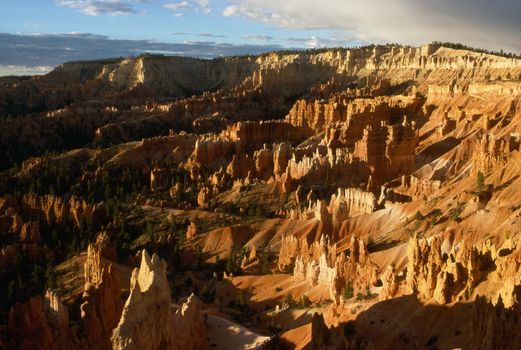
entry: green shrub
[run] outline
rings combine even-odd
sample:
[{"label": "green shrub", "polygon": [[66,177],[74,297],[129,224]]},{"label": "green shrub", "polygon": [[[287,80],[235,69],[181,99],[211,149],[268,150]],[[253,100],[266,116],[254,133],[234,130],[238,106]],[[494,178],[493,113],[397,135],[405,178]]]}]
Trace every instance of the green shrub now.
[{"label": "green shrub", "polygon": [[429,213],[429,215],[431,219],[431,223],[433,226],[437,224],[438,222],[439,217],[442,215],[442,211],[440,209],[436,208]]},{"label": "green shrub", "polygon": [[351,299],[354,295],[354,290],[351,282],[347,281],[349,282],[346,282],[346,286],[343,288],[342,293],[343,299],[346,300]]},{"label": "green shrub", "polygon": [[308,308],[311,306],[311,302],[309,298],[305,295],[302,295],[299,299],[297,305],[299,308],[304,309]]},{"label": "green shrub", "polygon": [[460,216],[463,210],[464,209],[460,206],[456,207],[458,208],[454,208],[450,209],[449,214],[449,216],[453,221],[460,222],[461,220]]},{"label": "green shrub", "polygon": [[485,190],[485,183],[484,174],[480,171],[478,171],[476,181],[478,191],[482,192],[483,191]]},{"label": "green shrub", "polygon": [[291,307],[294,305],[293,298],[291,294],[292,293],[288,293],[284,298],[283,303],[283,305],[286,304]]},{"label": "green shrub", "polygon": [[226,271],[229,273],[238,274],[241,270],[241,264],[243,259],[246,254],[246,250],[244,248],[240,249],[233,249],[228,258],[226,265]]}]

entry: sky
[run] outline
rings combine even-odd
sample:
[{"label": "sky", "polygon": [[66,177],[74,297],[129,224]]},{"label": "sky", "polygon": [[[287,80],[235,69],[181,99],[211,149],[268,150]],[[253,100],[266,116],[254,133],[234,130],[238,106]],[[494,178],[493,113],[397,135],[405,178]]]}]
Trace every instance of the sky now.
[{"label": "sky", "polygon": [[372,43],[398,43],[416,45],[437,41],[459,42],[475,47],[521,53],[521,0],[261,0],[0,0],[0,74],[21,74],[25,69],[33,73],[44,72],[61,63],[70,60],[136,55],[145,52],[185,55],[205,58],[233,54],[257,53],[286,48],[310,48],[340,46],[354,46]]}]

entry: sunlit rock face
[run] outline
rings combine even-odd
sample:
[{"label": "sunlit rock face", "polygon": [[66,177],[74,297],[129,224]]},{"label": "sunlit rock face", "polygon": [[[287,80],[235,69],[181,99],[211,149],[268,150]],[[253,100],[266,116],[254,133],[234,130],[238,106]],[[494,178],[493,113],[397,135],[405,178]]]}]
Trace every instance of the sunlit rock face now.
[{"label": "sunlit rock face", "polygon": [[197,308],[197,304],[192,296],[176,313],[172,308],[171,303],[170,290],[166,276],[166,263],[155,254],[151,257],[144,250],[141,255],[141,262],[140,267],[133,270],[130,285],[130,294],[124,306],[119,323],[112,333],[112,349],[204,349],[208,347],[205,335],[205,330],[202,318]]},{"label": "sunlit rock face", "polygon": [[0,287],[7,300],[0,309],[0,344],[9,348],[48,349],[253,349],[287,342],[287,348],[344,349],[397,349],[419,347],[446,349],[515,349],[519,347],[521,195],[520,119],[521,115],[521,61],[516,58],[433,45],[410,47],[387,45],[360,48],[278,53],[204,60],[146,55],[133,58],[64,64],[48,75],[35,78],[0,78]]}]

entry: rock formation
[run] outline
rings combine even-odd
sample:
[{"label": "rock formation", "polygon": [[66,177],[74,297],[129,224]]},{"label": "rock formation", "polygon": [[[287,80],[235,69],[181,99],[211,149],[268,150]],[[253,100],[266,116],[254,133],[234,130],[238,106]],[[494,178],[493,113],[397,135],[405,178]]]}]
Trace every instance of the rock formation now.
[{"label": "rock formation", "polygon": [[94,223],[101,223],[105,217],[106,211],[103,204],[89,205],[83,200],[73,197],[66,201],[59,197],[50,195],[40,196],[29,194],[22,199],[21,205],[24,210],[35,215],[40,215],[49,223],[63,222],[63,220],[70,219],[75,225],[79,227],[81,221],[88,218]]},{"label": "rock formation", "polygon": [[330,299],[339,304],[341,291],[347,283],[351,284],[356,293],[366,293],[368,289],[376,283],[378,268],[371,260],[363,241],[353,236],[350,243],[349,257],[345,257],[344,253],[337,254],[336,244],[331,244],[326,236],[321,236],[320,241],[314,242],[308,246],[307,242],[298,240],[293,235],[282,238],[278,264],[280,270],[285,270],[290,266],[294,265],[293,277],[298,280],[306,280],[311,286],[324,285],[329,288]]},{"label": "rock formation", "polygon": [[171,346],[170,312],[171,306],[170,293],[166,276],[166,263],[154,254],[152,258],[143,250],[141,258],[141,265],[132,272],[130,294],[124,306],[120,320],[112,335],[112,343],[113,349],[148,349],[167,348]]},{"label": "rock formation", "polygon": [[[433,44],[415,48],[396,45],[373,45],[361,48],[280,52],[207,60],[149,55],[129,58],[68,63],[41,77],[0,77],[0,116],[1,120],[0,150],[0,294],[8,298],[0,307],[0,341],[9,348],[188,349],[255,347],[280,326],[285,331],[279,336],[298,348],[341,349],[426,347],[443,348],[517,349],[521,290],[519,227],[521,223],[520,173],[521,59],[452,45]],[[158,255],[167,256],[176,266],[168,270]],[[284,297],[288,308],[268,311]],[[57,291],[46,292],[43,287],[56,281]],[[181,226],[187,240],[174,240]],[[322,316],[303,318],[308,308]],[[137,266],[130,279],[127,268]],[[187,302],[172,306],[173,299]],[[157,253],[149,257],[143,248]]]},{"label": "rock formation", "polygon": [[486,173],[491,169],[505,164],[507,163],[511,152],[515,151],[519,151],[521,142],[519,134],[511,134],[501,138],[497,138],[492,134],[488,133],[482,135],[481,139],[475,140],[474,147],[475,152],[473,152],[473,172],[476,173],[479,171]]},{"label": "rock formation", "polygon": [[160,191],[166,189],[169,183],[168,173],[167,169],[160,168],[156,167],[154,167],[150,173],[150,187],[151,191]]},{"label": "rock formation", "polygon": [[195,223],[191,222],[187,229],[186,233],[185,237],[189,240],[194,238],[198,235],[199,231],[197,226]]},{"label": "rock formation", "polygon": [[381,278],[382,282],[382,288],[379,294],[379,300],[385,300],[390,299],[398,295],[400,286],[397,274],[394,266],[390,265],[386,269]]},{"label": "rock formation", "polygon": [[104,244],[106,241],[106,236],[100,236],[95,244],[89,244],[87,251],[87,258],[84,265],[84,273],[85,283],[83,295],[83,302],[81,306],[81,318],[83,322],[85,331],[85,337],[89,348],[96,349],[111,349],[111,344],[110,340],[113,329],[117,326],[123,307],[123,301],[121,298],[121,287],[113,272],[112,263],[109,262],[104,254]]},{"label": "rock formation", "polygon": [[333,217],[333,221],[339,222],[351,216],[359,214],[369,214],[376,210],[377,205],[376,198],[373,193],[365,192],[362,190],[354,188],[343,189],[339,187],[337,194],[332,196],[329,207],[329,211]]},{"label": "rock formation", "polygon": [[358,157],[363,161],[368,163],[371,168],[374,179],[377,183],[395,178],[399,174],[410,174],[414,170],[415,162],[415,148],[418,142],[418,136],[414,125],[409,124],[405,118],[401,125],[395,125],[391,126],[383,124],[377,128],[367,127],[364,131],[362,139],[355,144],[354,155]]},{"label": "rock formation", "polygon": [[47,291],[45,297],[35,296],[25,303],[19,303],[14,305],[9,313],[9,322],[8,331],[13,335],[9,342],[9,348],[32,349],[76,349],[77,345],[74,341],[69,328],[68,311],[63,305],[60,297],[52,291]]},{"label": "rock formation", "polygon": [[179,312],[174,312],[171,305],[170,290],[166,276],[166,263],[154,254],[151,259],[147,252],[143,251],[141,255],[141,266],[133,270],[130,285],[130,294],[124,306],[122,314],[118,324],[114,331],[111,339],[113,349],[156,349],[160,348],[169,349],[204,349],[208,347],[205,336],[204,326],[194,300],[189,299],[188,303],[182,306]]},{"label": "rock formation", "polygon": [[[519,268],[515,258],[510,257],[512,250],[508,249],[502,256],[498,254],[498,250],[489,240],[477,245],[469,245],[464,241],[459,245],[453,245],[448,255],[442,251],[442,241],[440,237],[433,237],[431,241],[420,240],[414,236],[410,240],[407,250],[407,272],[405,284],[405,289],[411,292],[417,293],[420,298],[432,299],[441,304],[447,304],[455,301],[472,300],[475,296],[477,286],[482,282],[495,283],[502,281],[502,288],[491,294],[481,294],[496,302],[501,299],[504,306],[511,307],[517,304],[520,280],[515,277]],[[507,282],[503,279],[509,276]],[[493,273],[489,269],[494,269]]]}]

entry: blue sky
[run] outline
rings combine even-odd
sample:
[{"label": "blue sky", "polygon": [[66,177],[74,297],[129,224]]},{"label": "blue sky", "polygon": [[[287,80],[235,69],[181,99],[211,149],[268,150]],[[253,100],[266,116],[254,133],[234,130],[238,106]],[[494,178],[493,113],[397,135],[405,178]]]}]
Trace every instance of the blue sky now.
[{"label": "blue sky", "polygon": [[360,41],[351,40],[340,31],[326,28],[300,29],[285,28],[239,15],[227,15],[234,5],[225,0],[195,0],[165,1],[155,0],[127,1],[109,0],[105,1],[43,0],[1,0],[0,32],[15,34],[54,33],[89,33],[107,36],[114,39],[149,40],[168,43],[210,41],[219,43],[248,44],[264,44],[281,45],[287,47],[309,47],[339,45],[351,45]]},{"label": "blue sky", "polygon": [[67,60],[96,58],[118,55],[126,56],[142,52],[161,52],[202,57],[210,57],[231,54],[256,53],[283,48],[303,48],[359,45],[369,43],[382,43],[395,42],[405,44],[418,45],[436,40],[456,42],[488,49],[521,53],[521,0],[515,0],[255,0],[0,0],[0,66],[40,66],[39,71]]}]

